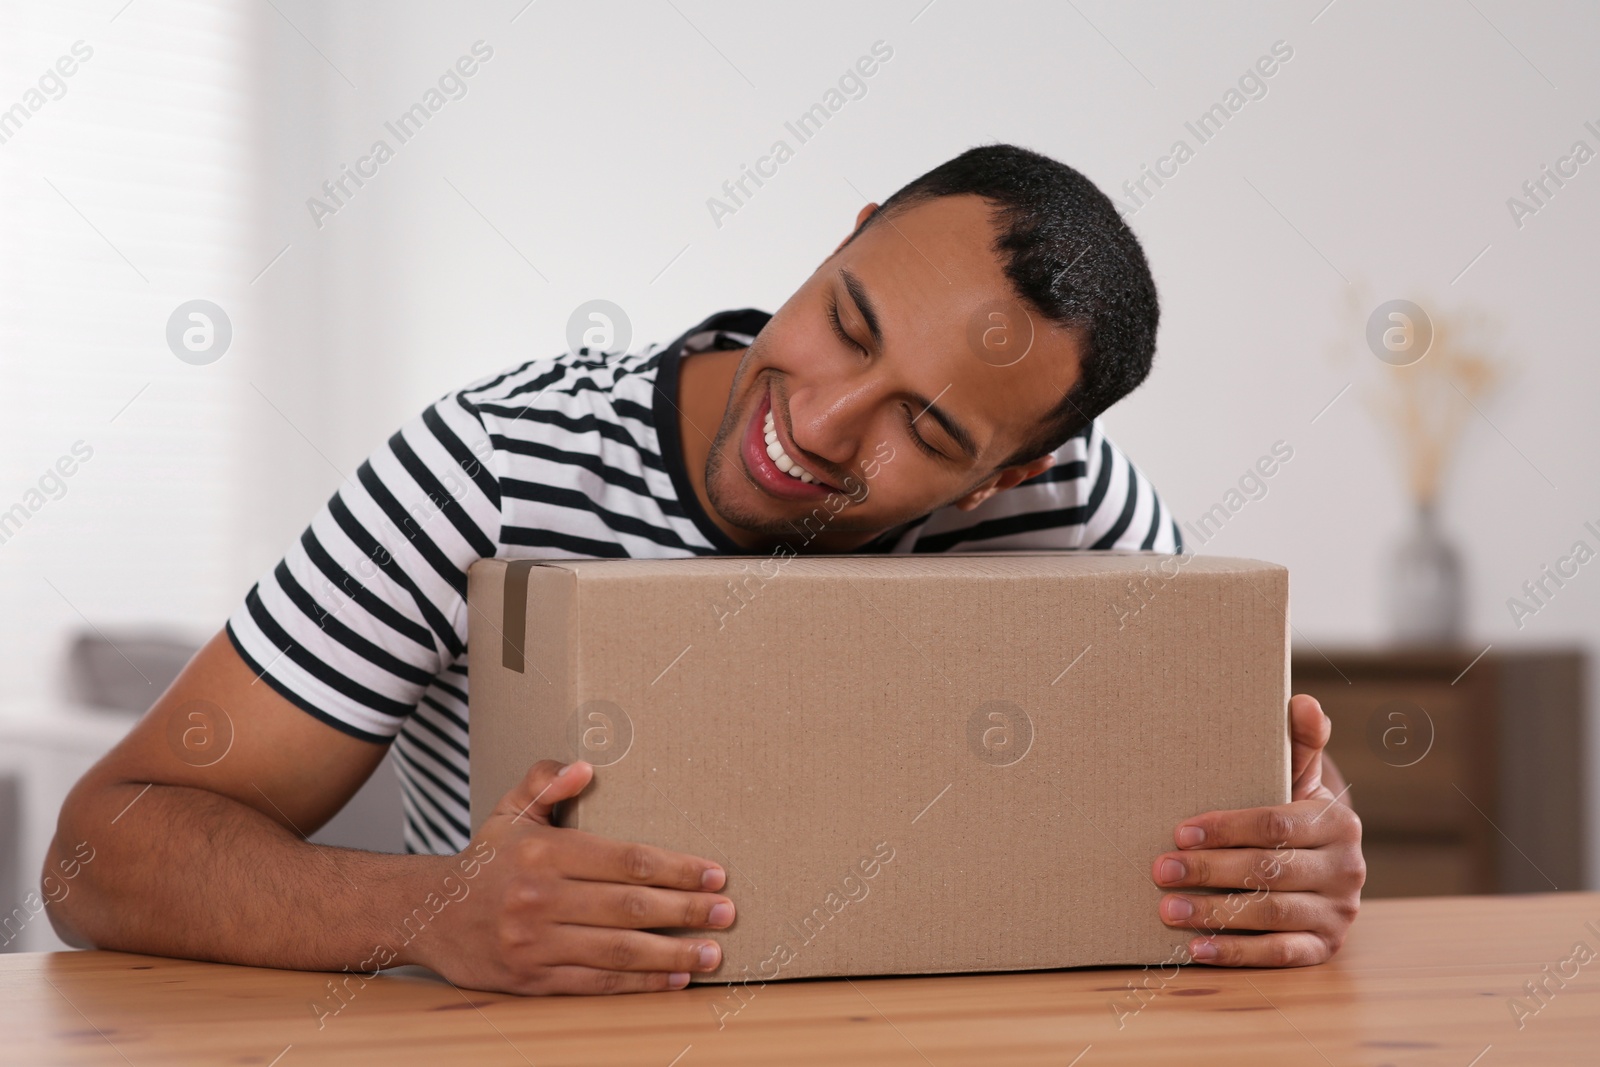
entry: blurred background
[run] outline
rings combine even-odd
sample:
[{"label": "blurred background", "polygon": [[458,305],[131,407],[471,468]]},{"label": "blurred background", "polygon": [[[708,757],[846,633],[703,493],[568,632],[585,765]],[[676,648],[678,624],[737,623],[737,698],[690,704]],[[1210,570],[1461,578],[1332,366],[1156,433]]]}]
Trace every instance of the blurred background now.
[{"label": "blurred background", "polygon": [[[1600,218],[1600,9],[1579,2],[1311,0],[1282,3],[822,2],[755,6],[718,0],[318,3],[311,0],[0,2],[0,598],[0,907],[4,950],[56,948],[47,920],[24,907],[65,790],[153,699],[369,452],[442,392],[565,345],[575,310],[600,298],[622,310],[602,326],[663,343],[717,309],[778,307],[847,232],[859,207],[976,143],[1013,141],[1077,166],[1117,200],[1150,256],[1164,308],[1156,373],[1104,419],[1114,440],[1153,478],[1198,551],[1276,560],[1291,568],[1295,687],[1323,698],[1367,829],[1371,895],[1576,889],[1600,884],[1591,656],[1600,618],[1600,439],[1592,296]],[[384,769],[320,839],[400,851],[397,787]],[[725,189],[782,139],[794,154],[735,200]],[[787,126],[820,102],[829,118],[803,143]],[[873,76],[841,83],[860,57],[877,54]]]}]

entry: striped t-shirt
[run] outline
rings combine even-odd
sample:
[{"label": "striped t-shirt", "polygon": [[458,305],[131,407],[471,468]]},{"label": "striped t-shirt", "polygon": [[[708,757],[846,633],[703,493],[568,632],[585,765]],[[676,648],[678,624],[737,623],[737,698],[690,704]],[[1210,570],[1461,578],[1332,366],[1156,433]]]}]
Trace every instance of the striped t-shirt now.
[{"label": "striped t-shirt", "polygon": [[[526,362],[447,394],[390,437],[326,503],[281,560],[264,574],[226,624],[229,639],[252,671],[298,707],[347,734],[392,746],[402,785],[406,846],[412,852],[454,854],[469,844],[469,725],[467,567],[480,558],[654,558],[745,553],[701,509],[684,467],[676,410],[679,360],[698,351],[747,347],[771,315],[747,308],[714,314],[670,344],[619,356],[591,355],[587,349]],[[1094,424],[1062,445],[1051,468],[965,512],[948,507],[884,534],[857,551],[895,553],[1029,549],[1125,549],[1176,552],[1183,546],[1175,521],[1145,478]]]}]

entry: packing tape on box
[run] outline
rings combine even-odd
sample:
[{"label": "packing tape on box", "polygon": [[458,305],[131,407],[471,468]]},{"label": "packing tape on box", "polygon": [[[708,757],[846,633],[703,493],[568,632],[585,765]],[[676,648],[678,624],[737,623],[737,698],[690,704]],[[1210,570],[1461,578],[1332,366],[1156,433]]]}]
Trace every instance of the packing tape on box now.
[{"label": "packing tape on box", "polygon": [[521,673],[525,672],[525,646],[529,573],[536,564],[535,560],[514,560],[508,562],[504,579],[502,621],[502,663],[506,669]]}]

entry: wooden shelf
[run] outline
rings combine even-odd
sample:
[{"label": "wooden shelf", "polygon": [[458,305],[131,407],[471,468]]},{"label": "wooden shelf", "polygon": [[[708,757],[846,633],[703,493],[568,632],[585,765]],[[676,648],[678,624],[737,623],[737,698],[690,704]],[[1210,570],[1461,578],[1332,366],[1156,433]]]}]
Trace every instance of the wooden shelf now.
[{"label": "wooden shelf", "polygon": [[1577,649],[1493,651],[1478,657],[1482,648],[1354,649],[1296,647],[1291,664],[1293,691],[1315,695],[1334,722],[1329,754],[1351,784],[1351,801],[1362,818],[1369,877],[1365,897],[1571,890],[1583,887],[1585,840],[1582,823],[1585,656]]}]

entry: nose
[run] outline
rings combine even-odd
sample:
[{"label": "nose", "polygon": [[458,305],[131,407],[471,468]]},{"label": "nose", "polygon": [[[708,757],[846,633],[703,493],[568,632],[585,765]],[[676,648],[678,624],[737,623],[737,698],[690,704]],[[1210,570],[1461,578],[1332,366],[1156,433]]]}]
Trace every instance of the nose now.
[{"label": "nose", "polygon": [[797,446],[836,467],[847,467],[860,451],[875,414],[883,399],[883,389],[866,373],[790,384],[788,403],[791,434]]}]

